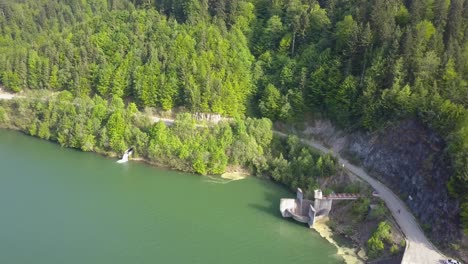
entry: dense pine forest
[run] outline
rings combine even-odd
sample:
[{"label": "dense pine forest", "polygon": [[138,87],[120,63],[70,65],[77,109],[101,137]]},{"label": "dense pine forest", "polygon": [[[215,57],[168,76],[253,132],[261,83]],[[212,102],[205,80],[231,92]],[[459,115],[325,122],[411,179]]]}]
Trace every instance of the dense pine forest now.
[{"label": "dense pine forest", "polygon": [[[335,161],[328,156],[325,161],[303,149],[292,155],[294,142],[277,158],[264,156],[264,150],[271,140],[271,123],[265,119],[241,121],[247,117],[268,118],[273,121],[293,123],[312,113],[329,119],[345,130],[377,130],[392,122],[414,117],[446,139],[454,173],[447,185],[451,194],[461,201],[463,227],[468,231],[468,29],[468,1],[461,0],[230,0],[0,0],[0,84],[10,91],[35,90],[61,91],[59,100],[29,102],[27,106],[17,104],[15,114],[30,118],[30,124],[15,124],[43,138],[52,138],[63,145],[90,150],[97,149],[120,151],[134,142],[140,142],[143,155],[168,159],[177,157],[198,173],[220,173],[228,163],[250,165],[261,171],[268,163],[274,176],[290,184],[293,180],[286,171],[303,168],[300,163],[305,159],[314,160],[311,171],[331,173]],[[235,124],[200,129],[197,135],[186,134],[195,127],[187,117],[169,129],[160,123],[153,126],[131,119],[130,113],[147,107],[169,110],[176,108],[189,112],[217,113],[237,120]],[[138,130],[126,130],[124,123],[133,123]],[[288,160],[300,162],[287,170]],[[173,140],[167,140],[166,130],[172,130]],[[9,117],[2,116],[6,109],[0,108],[0,121]],[[177,146],[172,144],[157,147],[168,142],[179,142]],[[238,149],[230,148],[236,141]],[[196,149],[194,155],[187,148]],[[302,184],[313,186],[313,181]]]}]

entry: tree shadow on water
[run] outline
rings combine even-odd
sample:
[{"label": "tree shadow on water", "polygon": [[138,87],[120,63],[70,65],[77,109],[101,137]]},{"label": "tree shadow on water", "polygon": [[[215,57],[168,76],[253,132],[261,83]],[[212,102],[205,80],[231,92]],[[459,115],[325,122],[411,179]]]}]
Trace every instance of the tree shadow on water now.
[{"label": "tree shadow on water", "polygon": [[268,215],[278,218],[282,219],[283,218],[281,214],[279,206],[280,206],[280,200],[277,196],[272,193],[265,192],[265,199],[266,203],[263,204],[249,203],[248,206]]}]

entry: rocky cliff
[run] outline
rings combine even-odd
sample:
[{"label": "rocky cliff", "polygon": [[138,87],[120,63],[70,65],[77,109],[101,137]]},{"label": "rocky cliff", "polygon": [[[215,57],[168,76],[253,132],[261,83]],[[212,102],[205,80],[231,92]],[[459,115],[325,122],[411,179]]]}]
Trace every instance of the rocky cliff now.
[{"label": "rocky cliff", "polygon": [[344,155],[361,162],[371,175],[379,179],[396,192],[412,211],[434,242],[440,246],[446,247],[452,243],[460,240],[461,234],[459,227],[459,205],[457,201],[449,196],[446,184],[452,172],[447,155],[445,142],[432,131],[417,121],[407,120],[373,133],[357,133],[346,136],[346,142],[341,151]]}]

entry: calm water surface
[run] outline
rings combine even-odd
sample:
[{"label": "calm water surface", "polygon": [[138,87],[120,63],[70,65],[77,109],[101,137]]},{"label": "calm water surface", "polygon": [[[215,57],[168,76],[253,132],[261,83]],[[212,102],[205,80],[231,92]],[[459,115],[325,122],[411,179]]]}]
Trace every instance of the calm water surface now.
[{"label": "calm water surface", "polygon": [[280,197],[294,197],[286,190],[267,181],[252,178],[228,183],[224,180],[163,170],[136,163],[118,164],[113,160],[89,153],[84,153],[68,149],[14,132],[0,130],[0,263],[22,264],[29,263],[204,263],[340,263],[335,248],[306,227],[280,218],[278,207]]}]

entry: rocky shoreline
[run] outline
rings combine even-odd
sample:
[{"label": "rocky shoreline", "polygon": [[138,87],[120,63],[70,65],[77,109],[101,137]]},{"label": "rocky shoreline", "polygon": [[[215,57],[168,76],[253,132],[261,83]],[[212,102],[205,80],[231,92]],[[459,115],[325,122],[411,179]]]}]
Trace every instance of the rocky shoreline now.
[{"label": "rocky shoreline", "polygon": [[468,239],[462,234],[459,223],[459,202],[449,195],[446,183],[453,172],[447,156],[446,144],[442,138],[429,128],[414,119],[409,119],[391,124],[384,129],[372,133],[360,132],[346,133],[335,128],[328,120],[316,120],[307,124],[305,129],[299,131],[306,137],[316,138],[339,153],[351,162],[364,168],[375,178],[379,180],[394,191],[418,219],[420,225],[428,237],[447,254],[468,261]]},{"label": "rocky shoreline", "polygon": [[361,264],[366,262],[366,256],[364,250],[354,247],[349,247],[341,245],[332,238],[338,233],[334,233],[331,228],[327,224],[328,218],[325,218],[318,221],[314,224],[314,228],[320,235],[322,237],[337,248],[337,255],[343,258],[345,263],[350,264]]}]

